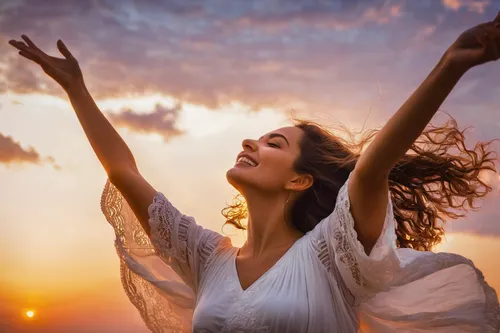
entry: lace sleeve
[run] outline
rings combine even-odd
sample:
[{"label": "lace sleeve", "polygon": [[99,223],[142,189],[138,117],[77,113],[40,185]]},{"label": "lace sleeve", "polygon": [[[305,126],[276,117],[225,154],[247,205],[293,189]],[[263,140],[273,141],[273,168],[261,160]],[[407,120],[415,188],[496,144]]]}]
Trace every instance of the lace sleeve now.
[{"label": "lace sleeve", "polygon": [[116,236],[115,245],[120,261],[120,272],[122,284],[130,301],[139,311],[147,327],[154,333],[192,332],[192,318],[197,288],[210,259],[215,255],[217,247],[230,246],[230,239],[197,224],[193,218],[180,213],[162,193],[158,192],[148,210],[151,229],[151,240],[146,234],[132,210],[118,189],[108,180],[104,188],[101,199],[101,209],[107,220],[113,228]]},{"label": "lace sleeve", "polygon": [[468,259],[456,254],[414,250],[407,248],[397,248],[393,208],[390,193],[382,232],[370,254],[366,255],[362,244],[358,241],[351,212],[348,192],[349,178],[340,190],[332,214],[320,222],[311,234],[316,246],[313,247],[320,261],[326,268],[332,281],[348,292],[342,294],[347,300],[354,298],[353,304],[357,310],[357,317],[362,331],[395,333],[400,332],[479,332],[498,333],[500,328],[500,309],[495,290],[489,286],[480,270]]},{"label": "lace sleeve", "polygon": [[203,272],[205,264],[209,256],[214,250],[220,240],[224,238],[222,235],[198,225],[193,217],[182,214],[161,192],[158,192],[152,202],[148,209],[149,217],[149,222],[151,229],[151,240],[154,247],[157,252],[183,279],[188,284],[195,290]]},{"label": "lace sleeve", "polygon": [[366,254],[354,228],[354,220],[350,211],[350,203],[348,193],[349,178],[339,191],[334,212],[319,224],[320,232],[319,241],[324,243],[324,248],[328,250],[326,260],[334,262],[345,283],[353,295],[357,298],[371,292],[378,292],[391,283],[392,274],[400,268],[400,262],[396,252],[396,237],[392,201],[389,193],[389,197],[383,229],[375,245],[369,255]]}]

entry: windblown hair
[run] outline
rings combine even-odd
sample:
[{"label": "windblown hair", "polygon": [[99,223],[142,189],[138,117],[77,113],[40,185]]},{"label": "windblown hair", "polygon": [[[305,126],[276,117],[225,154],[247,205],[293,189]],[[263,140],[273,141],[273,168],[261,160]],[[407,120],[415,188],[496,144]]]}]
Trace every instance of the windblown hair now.
[{"label": "windblown hair", "polygon": [[[443,226],[447,219],[455,219],[465,216],[468,209],[478,209],[474,204],[475,200],[484,196],[493,189],[480,178],[481,172],[486,170],[495,171],[496,154],[489,149],[492,142],[478,142],[473,149],[466,148],[464,134],[467,129],[459,130],[455,119],[450,116],[450,120],[438,128],[429,124],[405,155],[389,173],[389,183],[390,193],[393,204],[398,247],[411,248],[424,251],[430,250],[441,241],[444,231]],[[295,172],[309,174],[314,178],[313,185],[302,193],[291,208],[291,222],[296,228],[305,233],[311,230],[324,218],[333,212],[338,192],[347,179],[349,174],[353,170],[362,151],[375,137],[379,129],[366,131],[357,143],[351,132],[342,126],[342,130],[347,134],[347,140],[333,134],[329,130],[315,122],[293,118],[295,126],[303,130],[304,134],[300,144],[300,155],[294,163]],[[222,214],[226,219],[226,224],[232,225],[238,229],[247,229],[240,221],[247,218],[248,212],[243,197],[239,193],[232,204],[222,210]]]}]

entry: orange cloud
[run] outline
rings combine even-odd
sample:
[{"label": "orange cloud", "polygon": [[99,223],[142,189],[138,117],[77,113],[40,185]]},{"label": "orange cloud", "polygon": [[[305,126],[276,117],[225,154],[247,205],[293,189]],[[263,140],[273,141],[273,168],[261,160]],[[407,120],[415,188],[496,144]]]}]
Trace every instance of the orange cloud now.
[{"label": "orange cloud", "polygon": [[442,2],[445,7],[450,9],[456,11],[460,10],[461,8],[465,8],[469,11],[479,13],[481,14],[485,12],[486,7],[487,7],[491,4],[490,0],[442,0]]},{"label": "orange cloud", "polygon": [[5,164],[22,162],[29,163],[40,163],[40,156],[36,150],[32,146],[26,149],[22,148],[20,143],[15,141],[12,137],[4,135],[0,133],[0,162]]},{"label": "orange cloud", "polygon": [[45,161],[53,165],[57,169],[60,167],[55,164],[54,158],[50,156],[42,159],[39,153],[33,147],[23,148],[20,143],[15,141],[12,137],[3,135],[4,134],[0,133],[0,164],[18,164],[22,163],[37,164],[41,164]]}]

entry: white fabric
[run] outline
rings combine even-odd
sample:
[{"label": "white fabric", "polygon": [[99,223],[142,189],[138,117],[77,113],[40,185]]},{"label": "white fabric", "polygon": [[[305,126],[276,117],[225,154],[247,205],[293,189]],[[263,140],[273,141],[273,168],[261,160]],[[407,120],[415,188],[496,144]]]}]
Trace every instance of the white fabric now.
[{"label": "white fabric", "polygon": [[246,290],[242,290],[236,273],[235,260],[238,248],[232,246],[229,238],[197,225],[194,219],[180,213],[159,191],[149,209],[152,238],[148,238],[119,191],[108,180],[101,199],[103,213],[116,232],[116,247],[121,260],[121,273],[123,285],[132,303],[137,307],[149,329],[153,332],[295,333],[344,332],[376,333],[423,332],[476,332],[497,333],[500,329],[500,309],[495,291],[488,286],[480,273],[469,260],[455,254],[424,252],[397,248],[392,204],[390,197],[383,231],[372,252],[367,256],[357,238],[349,208],[348,179],[339,192],[334,212],[294,244],[276,264]]}]

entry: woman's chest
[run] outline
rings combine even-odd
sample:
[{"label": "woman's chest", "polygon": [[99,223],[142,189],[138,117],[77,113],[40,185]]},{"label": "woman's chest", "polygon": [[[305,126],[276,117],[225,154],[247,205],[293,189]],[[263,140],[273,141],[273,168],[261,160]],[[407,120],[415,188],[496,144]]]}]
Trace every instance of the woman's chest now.
[{"label": "woman's chest", "polygon": [[240,333],[287,332],[306,332],[310,326],[311,321],[315,321],[315,326],[320,325],[325,310],[331,306],[331,297],[327,291],[329,287],[327,281],[319,279],[303,265],[304,260],[297,260],[296,256],[289,256],[267,271],[259,277],[247,288],[243,291],[235,267],[235,262],[229,259],[227,263],[219,268],[216,274],[208,276],[199,295],[193,318],[193,328],[195,332],[236,332]]}]

